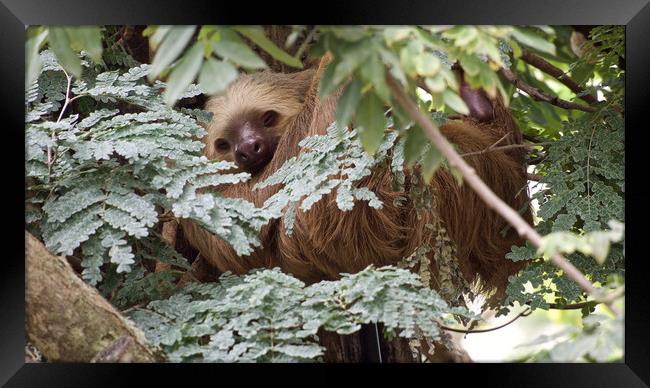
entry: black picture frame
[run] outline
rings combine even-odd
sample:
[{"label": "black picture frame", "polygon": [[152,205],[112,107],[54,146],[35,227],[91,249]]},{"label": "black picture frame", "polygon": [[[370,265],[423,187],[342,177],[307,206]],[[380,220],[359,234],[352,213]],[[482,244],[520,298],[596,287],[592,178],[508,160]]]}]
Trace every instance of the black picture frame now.
[{"label": "black picture frame", "polygon": [[[288,4],[200,1],[124,0],[102,1],[63,0],[59,1],[0,0],[0,49],[1,105],[4,110],[1,121],[5,167],[12,166],[12,171],[2,171],[3,193],[12,195],[4,205],[4,258],[0,272],[0,307],[2,327],[0,331],[0,383],[9,386],[86,387],[134,385],[138,375],[151,384],[158,380],[177,386],[201,375],[210,384],[221,384],[228,378],[238,385],[245,385],[255,378],[266,384],[278,381],[283,385],[337,384],[357,381],[367,386],[379,382],[387,384],[473,384],[477,386],[522,387],[641,387],[650,385],[650,281],[644,267],[642,223],[647,219],[646,192],[643,188],[647,159],[642,150],[650,144],[645,141],[648,117],[645,110],[650,100],[650,5],[647,0],[567,0],[447,1],[317,2]],[[342,365],[208,365],[24,364],[24,232],[16,226],[24,222],[24,172],[19,166],[24,158],[24,34],[26,25],[167,24],[236,24],[514,24],[518,25],[603,24],[626,25],[626,196],[625,200],[626,234],[626,306],[624,363],[608,364],[510,364]]]}]

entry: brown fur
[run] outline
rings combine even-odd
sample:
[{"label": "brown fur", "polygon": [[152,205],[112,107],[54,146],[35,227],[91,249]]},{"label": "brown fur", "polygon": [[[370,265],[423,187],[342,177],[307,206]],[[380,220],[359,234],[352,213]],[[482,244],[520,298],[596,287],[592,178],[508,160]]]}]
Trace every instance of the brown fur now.
[{"label": "brown fur", "polygon": [[[221,271],[244,273],[253,268],[277,266],[307,282],[338,278],[341,272],[355,273],[371,264],[378,266],[395,264],[413,252],[424,240],[429,232],[424,226],[435,216],[432,212],[424,212],[418,219],[413,203],[407,202],[398,208],[392,204],[395,197],[408,195],[393,190],[393,179],[390,169],[379,167],[362,184],[376,192],[384,204],[381,210],[372,209],[364,202],[357,202],[352,211],[342,212],[337,208],[334,195],[326,196],[306,212],[298,211],[292,236],[287,235],[281,221],[277,220],[264,227],[260,235],[263,247],[249,256],[239,258],[225,242],[188,220],[180,221],[186,236],[206,260]],[[318,97],[319,82],[327,62],[324,58],[317,70],[285,75],[266,73],[256,76],[246,76],[229,91],[225,98],[212,100],[206,108],[216,114],[208,130],[206,156],[216,157],[209,147],[222,122],[247,106],[266,105],[285,112],[285,125],[275,155],[267,167],[249,182],[226,187],[221,191],[225,196],[248,199],[259,206],[279,189],[275,187],[252,191],[253,185],[269,176],[287,160],[300,152],[298,142],[307,136],[322,134],[334,119],[336,104],[340,91],[322,100]],[[447,169],[439,169],[430,185],[438,195],[436,211],[445,223],[449,235],[455,243],[461,272],[470,283],[480,279],[485,289],[496,289],[502,294],[509,275],[516,273],[524,265],[504,259],[511,246],[523,242],[512,228],[506,228],[505,237],[501,233],[507,225],[503,219],[487,207],[469,187],[458,185]],[[524,188],[527,184],[522,152],[516,150],[508,152],[492,152],[466,157],[468,161],[486,183],[515,210],[524,208],[526,220],[531,221],[527,192]],[[508,133],[512,134],[502,144],[521,142],[521,134],[501,101],[493,101],[494,119],[483,123],[470,118],[452,121],[441,128],[444,135],[465,153],[484,150]]]}]

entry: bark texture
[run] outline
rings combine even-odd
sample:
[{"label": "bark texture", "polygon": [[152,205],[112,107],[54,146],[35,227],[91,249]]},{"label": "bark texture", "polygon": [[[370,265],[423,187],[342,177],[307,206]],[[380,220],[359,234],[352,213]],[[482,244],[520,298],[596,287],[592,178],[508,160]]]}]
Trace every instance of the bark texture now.
[{"label": "bark texture", "polygon": [[[94,289],[78,277],[64,257],[51,255],[42,243],[29,233],[25,232],[26,280],[26,328],[27,340],[40,350],[48,361],[61,362],[119,361],[136,362],[154,362],[159,359],[148,346],[143,333],[129,321]],[[119,344],[119,358],[103,357],[107,350],[113,349]]]}]

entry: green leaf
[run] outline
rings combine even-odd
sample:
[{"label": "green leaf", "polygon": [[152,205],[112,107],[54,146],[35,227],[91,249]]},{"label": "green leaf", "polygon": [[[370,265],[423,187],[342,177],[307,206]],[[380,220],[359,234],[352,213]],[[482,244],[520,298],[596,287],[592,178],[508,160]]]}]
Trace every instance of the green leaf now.
[{"label": "green leaf", "polygon": [[573,226],[577,221],[577,216],[574,214],[559,214],[556,218],[552,226],[552,232],[561,231],[570,231],[573,227]]},{"label": "green leaf", "polygon": [[180,55],[191,39],[194,33],[196,26],[175,26],[170,28],[170,31],[166,33],[152,61],[148,78],[151,82],[155,79]]},{"label": "green leaf", "polygon": [[238,76],[238,71],[232,64],[214,59],[215,58],[209,58],[203,65],[198,79],[202,90],[208,94],[214,95],[223,93],[227,88]]},{"label": "green leaf", "polygon": [[535,27],[539,29],[548,35],[555,35],[555,31],[552,27],[545,25],[536,25]]},{"label": "green leaf", "polygon": [[381,58],[383,62],[389,66],[389,71],[392,76],[403,86],[407,85],[407,81],[406,76],[401,66],[400,61],[396,54],[389,50],[383,49],[379,49],[379,53]]},{"label": "green leaf", "polygon": [[319,94],[322,99],[332,93],[337,88],[338,84],[334,83],[333,78],[334,80],[334,74],[337,66],[339,62],[335,59],[327,66],[321,78],[319,86]]},{"label": "green leaf", "polygon": [[481,86],[490,97],[495,98],[496,96],[496,90],[498,79],[497,75],[487,66],[483,66],[480,71],[480,80]]},{"label": "green leaf", "polygon": [[440,59],[432,53],[428,52],[424,52],[416,58],[415,66],[418,74],[424,77],[434,76],[438,71],[440,69],[441,63]]},{"label": "green leaf", "polygon": [[96,205],[88,208],[83,211],[78,212],[61,224],[56,224],[57,228],[54,232],[47,236],[44,236],[44,240],[48,249],[57,254],[72,255],[74,250],[87,239],[104,223],[97,218],[101,211],[101,205]]},{"label": "green leaf", "polygon": [[446,83],[444,78],[441,74],[437,74],[434,76],[425,78],[424,82],[428,89],[432,93],[442,93],[446,88]]},{"label": "green leaf", "polygon": [[405,143],[404,154],[405,160],[407,167],[411,167],[418,161],[429,141],[422,129],[417,125],[413,125],[406,133],[406,138]]},{"label": "green leaf", "polygon": [[50,47],[55,54],[60,65],[70,74],[77,78],[81,77],[82,69],[81,64],[81,60],[78,54],[72,50],[70,40],[65,28],[59,27],[51,27],[49,31],[49,37],[48,39]]},{"label": "green leaf", "polygon": [[169,77],[167,84],[167,88],[163,96],[166,103],[170,106],[174,104],[179,97],[187,88],[195,78],[203,62],[203,43],[197,41],[177,65],[173,69]]},{"label": "green leaf", "polygon": [[386,27],[383,31],[383,36],[385,41],[388,45],[392,45],[393,43],[401,41],[409,37],[411,32],[413,29],[409,27]]},{"label": "green leaf", "polygon": [[78,51],[86,51],[95,63],[99,63],[101,62],[103,47],[102,48],[101,32],[99,27],[95,26],[82,26],[78,27],[66,27],[66,30],[70,39],[70,43],[72,48]]},{"label": "green leaf", "polygon": [[[154,26],[155,30],[151,35],[149,42],[151,48],[156,50],[159,45],[172,28],[174,26]],[[152,27],[153,26],[149,26],[143,32],[143,36],[148,36],[144,33],[148,30],[150,32],[152,31],[148,29]]]},{"label": "green leaf", "polygon": [[199,31],[198,35],[197,36],[197,40],[203,40],[210,39],[213,34],[217,33],[218,29],[217,30],[217,26],[211,25],[203,25]]},{"label": "green leaf", "polygon": [[73,215],[78,212],[83,210],[96,203],[106,199],[106,197],[99,187],[91,187],[81,188],[77,190],[72,190],[59,197],[54,200],[47,201],[43,207],[43,211],[47,214],[50,222],[54,222],[63,223]]},{"label": "green leaf", "polygon": [[457,26],[443,34],[448,36],[453,37],[455,46],[462,47],[470,45],[479,36],[478,31],[476,27],[470,26]]},{"label": "green leaf", "polygon": [[304,67],[302,63],[299,59],[292,56],[287,53],[280,48],[268,38],[267,38],[262,27],[235,27],[234,29],[252,41],[267,52],[274,58],[290,66],[301,69]]},{"label": "green leaf", "polygon": [[599,264],[603,264],[609,253],[611,243],[621,241],[624,233],[624,225],[612,219],[609,223],[611,231],[596,231],[590,232],[584,235],[579,235],[569,232],[554,232],[542,237],[541,244],[537,252],[550,256],[557,252],[562,252],[570,254],[576,251],[594,257]]},{"label": "green leaf", "polygon": [[449,107],[455,111],[461,114],[468,115],[469,113],[469,109],[465,103],[460,96],[451,90],[447,88],[442,94],[443,102]]},{"label": "green leaf", "polygon": [[399,105],[391,106],[391,112],[394,124],[394,128],[400,131],[406,130],[413,125],[413,121],[405,111]]},{"label": "green leaf", "polygon": [[134,255],[130,246],[126,245],[121,245],[127,242],[123,240],[117,243],[120,245],[113,245],[109,250],[110,261],[114,263],[118,264],[117,271],[118,273],[125,272],[130,272],[131,270],[130,266],[134,263]]},{"label": "green leaf", "polygon": [[431,146],[424,156],[422,162],[422,175],[426,183],[428,184],[430,183],[435,172],[439,167],[442,163],[443,157],[439,150],[435,146],[431,145]]},{"label": "green leaf", "polygon": [[471,76],[478,75],[484,65],[484,63],[475,55],[469,54],[465,54],[460,58],[460,62],[461,66],[466,73]]},{"label": "green leaf", "polygon": [[351,42],[355,42],[361,40],[369,34],[362,28],[358,27],[334,27],[333,30],[334,35],[344,40]]},{"label": "green leaf", "polygon": [[373,155],[381,145],[386,127],[386,120],[384,114],[384,106],[382,101],[374,93],[370,93],[363,97],[359,105],[359,108],[355,116],[355,123],[358,125],[359,137],[364,149],[368,154]]},{"label": "green leaf", "polygon": [[547,54],[556,55],[556,48],[554,44],[548,41],[534,32],[519,28],[515,28],[512,33],[513,38],[525,45],[531,47]]},{"label": "green leaf", "polygon": [[354,78],[348,85],[338,101],[336,111],[336,123],[339,128],[345,128],[352,118],[353,117],[361,98],[361,83],[358,79]]},{"label": "green leaf", "polygon": [[390,92],[386,82],[386,68],[384,64],[377,55],[371,55],[368,59],[366,63],[363,64],[360,70],[360,74],[364,80],[371,82],[375,91],[381,99],[388,103],[390,99]]},{"label": "green leaf", "polygon": [[534,246],[530,245],[530,243],[526,243],[526,245],[521,247],[515,246],[511,246],[511,252],[507,253],[505,257],[510,260],[514,261],[531,260],[539,256],[538,255]]},{"label": "green leaf", "polygon": [[267,68],[266,63],[249,47],[245,44],[229,40],[222,40],[217,42],[212,42],[212,46],[215,52],[223,59],[230,60],[244,68],[254,70]]},{"label": "green leaf", "polygon": [[25,56],[26,54],[25,60],[26,68],[25,87],[26,89],[36,81],[40,72],[41,64],[40,56],[38,54],[40,48],[48,34],[48,29],[45,29],[26,41]]},{"label": "green leaf", "polygon": [[345,59],[338,63],[335,67],[332,79],[332,83],[337,86],[339,85],[350,76],[357,66],[353,61],[346,61]]},{"label": "green leaf", "polygon": [[464,181],[463,179],[463,175],[460,169],[459,169],[455,167],[450,167],[449,169],[452,175],[455,179],[458,185],[461,186],[462,186]]},{"label": "green leaf", "polygon": [[417,75],[418,58],[422,55],[423,49],[422,43],[418,40],[411,40],[407,45],[400,50],[400,63],[403,69],[406,73],[412,77]]},{"label": "green leaf", "polygon": [[448,87],[455,91],[459,91],[459,84],[456,73],[450,69],[446,68],[442,68],[440,72],[440,73],[443,77],[447,83]]}]

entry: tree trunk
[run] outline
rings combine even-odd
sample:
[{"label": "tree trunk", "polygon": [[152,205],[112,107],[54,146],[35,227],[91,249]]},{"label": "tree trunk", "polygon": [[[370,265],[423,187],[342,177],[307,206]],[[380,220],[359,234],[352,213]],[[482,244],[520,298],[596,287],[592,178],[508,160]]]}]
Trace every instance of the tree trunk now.
[{"label": "tree trunk", "polygon": [[326,348],[324,358],[324,362],[345,363],[361,362],[378,363],[411,363],[419,361],[414,357],[407,340],[399,337],[388,341],[383,334],[382,324],[375,326],[375,324],[364,324],[360,331],[354,333],[349,335],[340,335],[322,330],[318,333],[320,345]]},{"label": "tree trunk", "polygon": [[73,362],[107,361],[142,362],[155,362],[158,358],[147,345],[144,334],[129,321],[94,289],[78,277],[64,257],[53,255],[33,236],[26,231],[25,235],[26,277],[26,329],[27,339],[50,361]]},{"label": "tree trunk", "polygon": [[[422,361],[418,355],[414,355],[407,339],[399,337],[389,340],[384,337],[382,324],[377,325],[371,324],[363,324],[361,330],[350,335],[340,335],[322,330],[318,332],[320,345],[326,348],[324,362],[343,363],[363,363],[367,362],[374,363],[418,363]],[[473,362],[469,355],[454,338],[448,338],[451,349],[439,342],[435,343],[434,354],[428,354],[429,350],[428,345],[423,344],[423,349],[420,350],[429,362],[436,363],[469,363]]]}]

